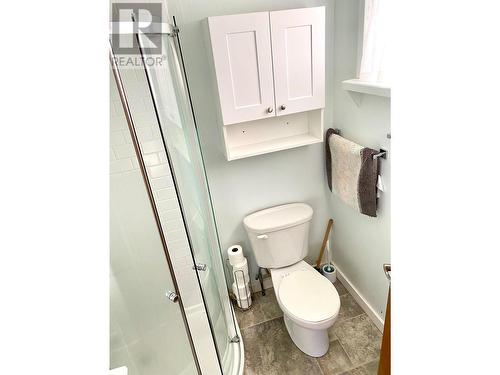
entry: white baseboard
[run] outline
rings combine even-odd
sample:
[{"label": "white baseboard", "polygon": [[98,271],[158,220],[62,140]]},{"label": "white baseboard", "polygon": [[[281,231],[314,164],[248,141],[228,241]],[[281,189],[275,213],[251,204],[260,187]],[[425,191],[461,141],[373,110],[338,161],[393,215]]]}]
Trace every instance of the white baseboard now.
[{"label": "white baseboard", "polygon": [[384,322],[382,318],[378,315],[376,311],[353,285],[350,281],[339,268],[335,265],[337,269],[337,276],[340,281],[353,297],[356,301],[370,318],[376,326],[382,333],[383,330]]}]

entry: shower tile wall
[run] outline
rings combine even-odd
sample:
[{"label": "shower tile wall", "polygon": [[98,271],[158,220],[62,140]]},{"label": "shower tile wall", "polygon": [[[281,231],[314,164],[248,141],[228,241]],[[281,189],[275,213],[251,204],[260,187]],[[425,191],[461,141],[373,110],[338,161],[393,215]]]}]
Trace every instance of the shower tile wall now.
[{"label": "shower tile wall", "polygon": [[[174,334],[163,316],[154,313],[159,310],[154,305],[158,300],[163,301],[168,274],[167,267],[161,247],[145,244],[140,254],[128,254],[127,243],[120,242],[116,244],[112,237],[111,266],[110,283],[111,305],[110,348],[110,362],[111,368],[127,364],[130,375],[163,374],[166,368],[178,374],[172,367],[173,363],[164,363],[164,358],[153,349],[160,350],[168,345],[162,341],[173,335],[181,337],[185,334],[182,325],[174,328],[180,331]],[[195,274],[191,268],[192,261],[186,234],[183,225],[180,209],[175,192],[171,173],[161,139],[144,75],[143,71],[121,70],[122,77],[144,157],[170,254],[176,273],[180,291],[186,308],[195,308],[203,302]],[[139,186],[143,183],[133,145],[115,83],[112,77],[110,84],[110,176],[113,194],[120,194],[116,189],[128,190],[122,194],[137,196],[137,202],[131,202],[130,214],[134,214],[134,203],[138,209],[148,206],[142,191],[128,191],[132,185]],[[185,364],[189,359],[183,357],[185,353],[178,353],[179,360],[177,366]],[[133,262],[143,262],[149,264],[138,272]],[[154,227],[143,229],[153,237],[159,238]],[[145,269],[154,274],[154,278],[142,275]],[[186,368],[186,374],[195,373],[194,369]]]},{"label": "shower tile wall", "polygon": [[[202,302],[196,278],[191,268],[192,260],[186,235],[183,225],[180,208],[176,196],[171,173],[151,101],[143,70],[122,69],[121,73],[136,129],[154,194],[155,201],[159,211],[161,223],[166,237],[167,243],[176,271],[179,287],[183,292],[183,301],[186,307],[191,307]],[[110,140],[111,145],[110,170],[110,175],[133,172],[139,173],[139,166],[115,83],[111,81],[111,97],[110,120],[111,125]]]}]

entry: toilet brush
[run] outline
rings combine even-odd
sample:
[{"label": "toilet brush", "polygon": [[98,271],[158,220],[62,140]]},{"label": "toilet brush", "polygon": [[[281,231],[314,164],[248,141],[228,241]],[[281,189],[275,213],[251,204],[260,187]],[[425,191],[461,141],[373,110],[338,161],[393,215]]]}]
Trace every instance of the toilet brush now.
[{"label": "toilet brush", "polygon": [[326,246],[329,239],[329,236],[332,229],[333,223],[333,219],[329,219],[323,240],[322,245],[319,256],[316,262],[316,266],[314,268],[319,272],[321,272],[321,261],[323,257]]},{"label": "toilet brush", "polygon": [[[330,247],[329,240],[330,233],[332,229],[333,225],[333,220],[329,219],[326,231],[324,236],[322,245],[319,256],[316,263],[315,269],[328,279],[330,282],[334,283],[336,280],[336,270],[332,263]],[[325,248],[327,249],[327,264],[321,266],[321,262],[323,257]]]},{"label": "toilet brush", "polygon": [[328,262],[325,266],[324,264],[323,270],[327,272],[333,272],[334,270],[334,268],[332,264],[331,257],[331,253],[329,244],[329,240],[328,242],[327,249],[327,258]]},{"label": "toilet brush", "polygon": [[336,279],[336,275],[337,273],[335,268],[333,265],[331,258],[331,253],[329,244],[329,240],[328,242],[327,251],[327,257],[328,263],[322,266],[321,272],[323,276],[325,276],[331,283],[335,283]]}]

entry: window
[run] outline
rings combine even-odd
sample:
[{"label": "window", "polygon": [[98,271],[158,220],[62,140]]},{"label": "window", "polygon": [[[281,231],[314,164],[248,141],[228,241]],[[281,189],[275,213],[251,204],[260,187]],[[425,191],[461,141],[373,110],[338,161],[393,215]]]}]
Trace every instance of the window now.
[{"label": "window", "polygon": [[364,24],[363,41],[363,48],[359,76],[359,80],[368,82],[390,84],[390,73],[388,63],[388,56],[389,12],[390,0],[365,0]]}]

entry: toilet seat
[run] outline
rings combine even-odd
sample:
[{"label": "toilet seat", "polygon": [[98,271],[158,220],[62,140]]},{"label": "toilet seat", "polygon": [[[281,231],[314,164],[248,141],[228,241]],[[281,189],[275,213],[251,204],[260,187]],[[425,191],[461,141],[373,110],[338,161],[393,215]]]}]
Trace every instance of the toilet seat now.
[{"label": "toilet seat", "polygon": [[338,293],[332,283],[312,269],[310,270],[298,270],[290,273],[282,278],[277,295],[278,301],[289,317],[301,325],[312,328],[319,328],[328,324],[335,319],[338,314],[340,307],[340,299]]}]

